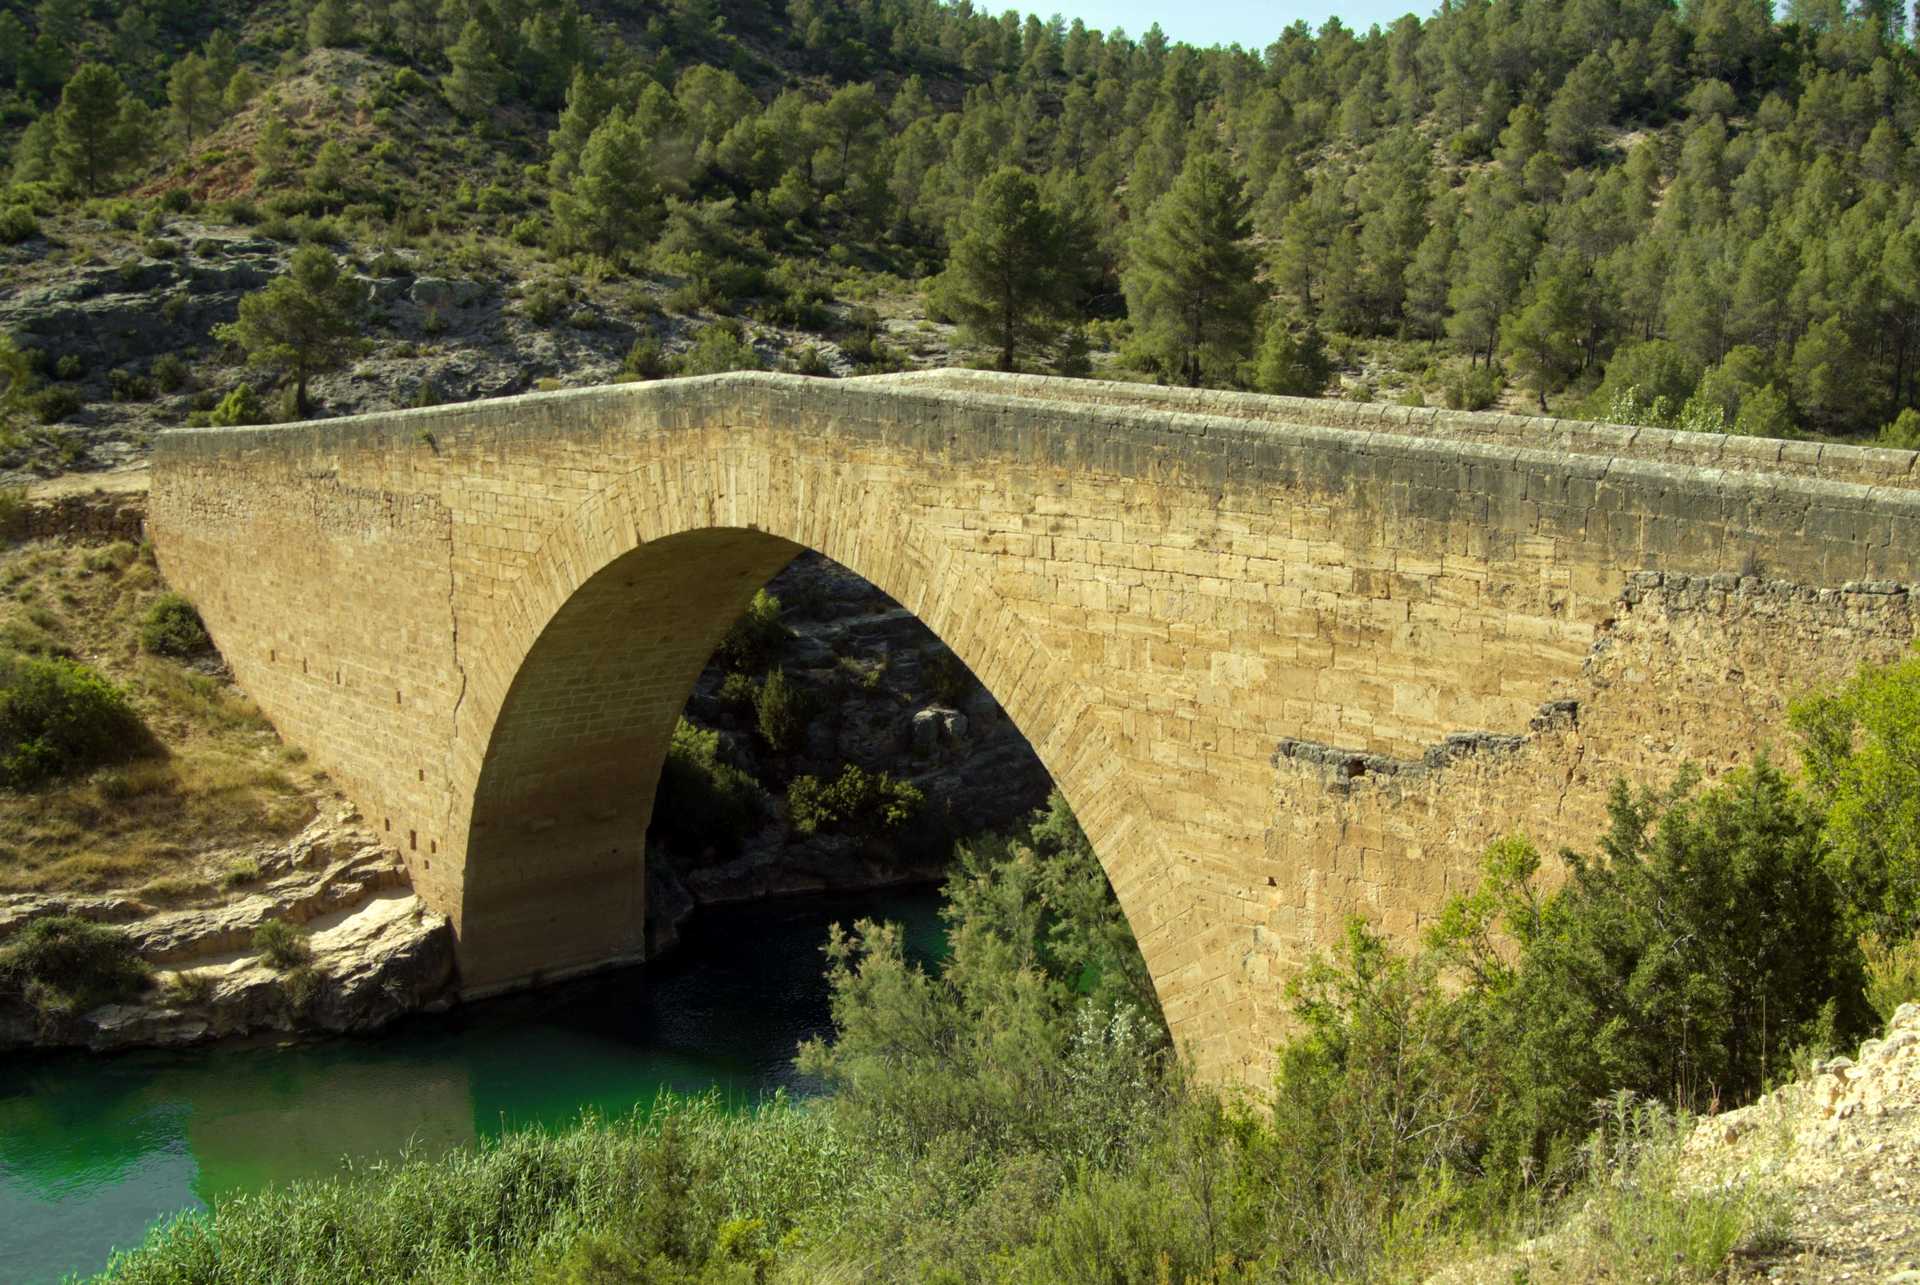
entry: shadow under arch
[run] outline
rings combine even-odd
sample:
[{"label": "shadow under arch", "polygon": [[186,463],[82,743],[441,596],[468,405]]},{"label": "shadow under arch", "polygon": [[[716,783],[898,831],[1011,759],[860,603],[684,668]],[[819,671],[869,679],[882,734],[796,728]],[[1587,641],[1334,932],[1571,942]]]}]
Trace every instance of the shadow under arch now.
[{"label": "shadow under arch", "polygon": [[652,477],[634,478],[647,494],[597,497],[548,541],[554,545],[502,618],[526,635],[517,662],[491,663],[460,707],[456,744],[472,780],[457,928],[464,988],[471,995],[642,956],[645,928],[644,837],[671,733],[703,668],[754,592],[795,556],[809,547],[848,567],[908,609],[968,666],[1020,730],[1082,822],[1167,1002],[1155,950],[1178,907],[1172,872],[1095,711],[1064,665],[1035,642],[1028,627],[998,595],[947,557],[945,547],[888,516],[863,514],[858,539],[781,524],[793,539],[763,524],[705,525],[703,519],[741,516],[697,512],[686,527],[645,536],[640,517],[671,524],[648,499],[690,492]]}]

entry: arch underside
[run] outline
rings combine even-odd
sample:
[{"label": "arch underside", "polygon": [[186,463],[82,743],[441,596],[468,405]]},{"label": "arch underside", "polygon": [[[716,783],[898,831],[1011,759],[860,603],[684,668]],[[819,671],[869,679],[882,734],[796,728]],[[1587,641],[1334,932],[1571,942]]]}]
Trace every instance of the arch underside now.
[{"label": "arch underside", "polygon": [[[923,540],[887,518],[885,537],[835,542],[766,523],[763,510],[751,524],[692,527],[628,541],[607,537],[616,528],[586,513],[568,531],[601,533],[596,549],[570,549],[548,563],[573,573],[534,581],[555,606],[524,653],[492,721],[471,795],[458,930],[463,983],[470,995],[644,956],[646,915],[644,838],[672,730],[711,655],[760,587],[799,553],[810,547],[842,563],[908,608],[968,666],[1006,711],[1081,818],[1138,932],[1146,938],[1139,893],[1120,873],[1156,869],[1148,862],[1115,865],[1110,855],[1144,835],[1139,809],[1115,798],[1125,782],[1095,720],[1034,640],[1018,614],[956,568],[917,554]],[[632,497],[608,497],[595,507],[643,513]],[[543,612],[518,606],[512,615],[535,621]]]}]

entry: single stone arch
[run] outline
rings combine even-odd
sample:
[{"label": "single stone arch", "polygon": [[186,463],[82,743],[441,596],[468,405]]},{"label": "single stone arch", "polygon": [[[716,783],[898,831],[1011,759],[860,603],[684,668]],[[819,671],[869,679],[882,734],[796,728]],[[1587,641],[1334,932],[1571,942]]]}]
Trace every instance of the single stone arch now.
[{"label": "single stone arch", "polygon": [[475,993],[642,955],[645,914],[643,841],[671,732],[699,675],[756,590],[797,554],[810,548],[843,564],[909,609],[966,664],[1021,731],[1081,820],[1139,940],[1164,1002],[1170,1000],[1159,950],[1170,938],[1167,892],[1178,877],[1132,789],[1101,719],[1067,666],[1041,646],[1017,612],[903,515],[840,507],[830,521],[809,506],[848,504],[844,487],[795,463],[795,485],[764,491],[714,489],[726,464],[689,451],[675,469],[637,468],[586,501],[549,535],[501,616],[509,635],[489,640],[485,670],[471,679],[456,718],[454,778],[471,784],[452,794],[468,815],[449,817],[449,831],[468,835],[456,917],[464,982]]},{"label": "single stone arch", "polygon": [[[591,761],[607,790],[580,800],[540,752],[538,709],[640,679],[605,657],[665,636],[702,659],[735,607],[723,601],[663,634],[624,598],[596,614],[599,574],[657,573],[738,604],[789,547],[819,549],[891,594],[951,645],[1009,711],[1082,817],[1140,939],[1171,1028],[1202,1077],[1261,1081],[1286,1022],[1283,981],[1357,913],[1404,938],[1472,876],[1485,841],[1517,826],[1550,850],[1597,834],[1612,778],[1659,783],[1684,760],[1732,763],[1779,735],[1787,694],[1904,652],[1915,636],[1920,467],[1913,453],[1370,405],[950,371],[832,381],[759,373],[624,385],[294,425],[169,431],[156,441],[149,529],[168,581],[194,600],[238,681],[402,855],[421,898],[458,920],[469,981],[604,962],[565,916],[540,918],[544,884],[612,903],[635,933],[634,893],[551,865],[562,824],[593,825],[627,780]],[[663,686],[688,683],[693,659],[661,659]],[[574,615],[580,628],[578,683],[562,682]],[[733,578],[686,570],[726,562]]]}]

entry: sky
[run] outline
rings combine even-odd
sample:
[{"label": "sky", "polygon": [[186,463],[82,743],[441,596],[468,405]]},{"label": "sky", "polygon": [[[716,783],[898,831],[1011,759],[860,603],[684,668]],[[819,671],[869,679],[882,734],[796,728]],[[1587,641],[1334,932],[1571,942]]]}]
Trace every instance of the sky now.
[{"label": "sky", "polygon": [[[1264,49],[1286,26],[1301,18],[1316,30],[1328,17],[1336,15],[1348,26],[1362,32],[1377,22],[1384,27],[1407,12],[1429,17],[1438,0],[1277,0],[1105,0],[1051,0],[1059,12],[1070,21],[1076,16],[1105,32],[1118,25],[1137,38],[1157,20],[1169,39],[1202,46],[1237,43],[1256,51]],[[1008,6],[1047,17],[1056,10],[1045,0],[1028,0],[1012,5],[976,1],[975,8],[992,12]]]}]

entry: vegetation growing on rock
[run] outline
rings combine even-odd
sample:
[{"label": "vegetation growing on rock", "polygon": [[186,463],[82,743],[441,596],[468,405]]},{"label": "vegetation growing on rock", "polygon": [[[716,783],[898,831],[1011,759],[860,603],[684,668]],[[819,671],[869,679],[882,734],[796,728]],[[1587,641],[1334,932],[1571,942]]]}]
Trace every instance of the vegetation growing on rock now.
[{"label": "vegetation growing on rock", "polygon": [[0,997],[9,996],[25,1002],[43,1018],[56,1018],[135,996],[150,983],[150,971],[123,930],[69,916],[46,916],[34,920],[0,946]]}]

